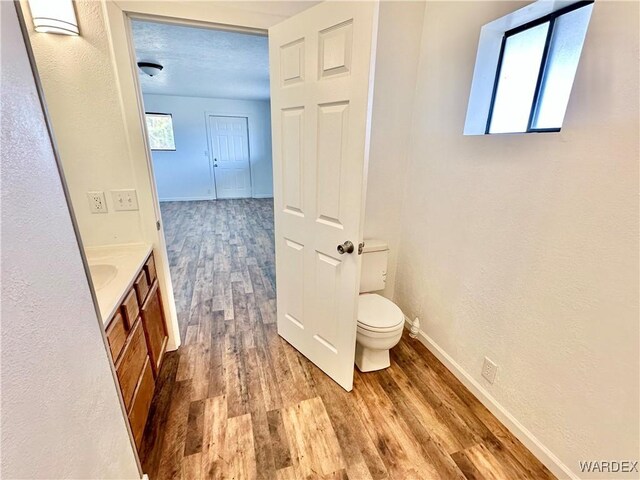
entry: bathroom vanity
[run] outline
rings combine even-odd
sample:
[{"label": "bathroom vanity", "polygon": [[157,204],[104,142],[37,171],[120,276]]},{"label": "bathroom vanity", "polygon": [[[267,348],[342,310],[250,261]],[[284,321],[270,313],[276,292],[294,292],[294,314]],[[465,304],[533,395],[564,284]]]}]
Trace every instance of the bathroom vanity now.
[{"label": "bathroom vanity", "polygon": [[135,244],[87,248],[87,257],[110,350],[115,366],[119,385],[136,445],[139,450],[152,398],[168,340],[168,332],[163,310],[153,254],[150,245]]}]

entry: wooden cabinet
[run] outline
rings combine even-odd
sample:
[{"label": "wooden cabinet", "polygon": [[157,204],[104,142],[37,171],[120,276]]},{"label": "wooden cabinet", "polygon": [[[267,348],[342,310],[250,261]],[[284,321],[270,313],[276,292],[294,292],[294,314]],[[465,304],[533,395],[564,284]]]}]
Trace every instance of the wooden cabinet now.
[{"label": "wooden cabinet", "polygon": [[153,284],[157,276],[156,273],[155,262],[153,256],[150,256],[145,265],[145,270],[147,277],[147,278],[149,285]]},{"label": "wooden cabinet", "polygon": [[150,361],[147,357],[138,384],[134,393],[130,411],[128,416],[136,445],[139,450],[145,426],[154,392],[155,384]]},{"label": "wooden cabinet", "polygon": [[139,313],[139,306],[136,295],[135,290],[131,289],[128,293],[123,302],[121,309],[126,323],[125,324],[127,328],[131,328],[134,323],[138,317]]},{"label": "wooden cabinet", "polygon": [[137,385],[144,366],[148,358],[147,347],[141,321],[139,318],[132,328],[121,355],[116,364],[116,370],[125,405],[128,411],[131,404],[136,385]]},{"label": "wooden cabinet", "polygon": [[128,329],[125,324],[122,314],[118,312],[114,316],[109,325],[106,331],[106,335],[108,340],[111,353],[114,360],[118,359],[121,352],[126,342],[128,334]]},{"label": "wooden cabinet", "polygon": [[168,333],[162,305],[153,256],[151,253],[136,275],[132,286],[127,292],[118,310],[107,324],[106,332],[111,354],[115,364],[118,381],[137,448],[140,448],[144,430],[155,388],[155,379],[159,373],[168,339]]},{"label": "wooden cabinet", "polygon": [[137,302],[142,305],[149,292],[149,285],[145,271],[141,271],[134,283],[134,288],[136,292]]},{"label": "wooden cabinet", "polygon": [[154,377],[158,375],[168,338],[166,323],[164,317],[158,285],[158,281],[155,281],[141,310],[141,315],[145,331],[147,341],[147,345],[152,362]]}]

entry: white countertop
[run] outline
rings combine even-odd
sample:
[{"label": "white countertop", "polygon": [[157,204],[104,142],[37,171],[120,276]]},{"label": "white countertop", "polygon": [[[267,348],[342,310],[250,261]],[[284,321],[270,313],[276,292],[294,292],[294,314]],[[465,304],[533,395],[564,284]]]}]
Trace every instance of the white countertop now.
[{"label": "white countertop", "polygon": [[[90,267],[98,265],[108,265],[116,268],[115,276],[99,289],[99,283],[94,276],[94,286],[103,323],[106,326],[120,305],[126,294],[132,286],[137,273],[143,266],[152,249],[151,244],[125,244],[91,247],[86,247],[85,252]],[[96,272],[92,272],[92,278]]]}]

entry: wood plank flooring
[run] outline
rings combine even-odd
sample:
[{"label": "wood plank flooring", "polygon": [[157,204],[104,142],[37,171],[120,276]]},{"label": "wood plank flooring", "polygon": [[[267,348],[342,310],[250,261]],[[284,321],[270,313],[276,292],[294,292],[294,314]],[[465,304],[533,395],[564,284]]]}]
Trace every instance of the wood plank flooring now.
[{"label": "wood plank flooring", "polygon": [[141,454],[144,471],[154,479],[468,479],[549,479],[555,477],[459,382],[421,343],[406,336],[392,352],[392,366],[384,371],[362,374],[356,371],[353,392],[344,391],[277,335],[275,312],[275,280],[272,200],[245,199],[161,204],[183,344],[178,351],[166,354],[146,428]]}]

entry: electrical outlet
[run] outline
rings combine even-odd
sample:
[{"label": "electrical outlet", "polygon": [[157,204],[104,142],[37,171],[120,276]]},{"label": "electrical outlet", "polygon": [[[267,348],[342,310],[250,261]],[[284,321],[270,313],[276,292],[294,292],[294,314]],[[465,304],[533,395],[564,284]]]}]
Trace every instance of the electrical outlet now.
[{"label": "electrical outlet", "polygon": [[103,191],[91,191],[86,193],[89,201],[90,209],[91,213],[107,213],[107,206],[105,196]]},{"label": "electrical outlet", "polygon": [[138,210],[138,204],[136,190],[132,189],[127,189],[125,190],[112,190],[111,193],[114,205],[114,209],[117,211],[127,211]]},{"label": "electrical outlet", "polygon": [[486,378],[492,385],[494,382],[497,370],[497,365],[487,357],[485,356],[482,371],[482,376]]}]

